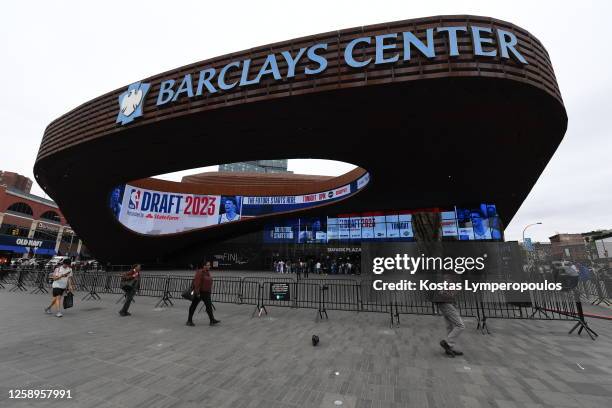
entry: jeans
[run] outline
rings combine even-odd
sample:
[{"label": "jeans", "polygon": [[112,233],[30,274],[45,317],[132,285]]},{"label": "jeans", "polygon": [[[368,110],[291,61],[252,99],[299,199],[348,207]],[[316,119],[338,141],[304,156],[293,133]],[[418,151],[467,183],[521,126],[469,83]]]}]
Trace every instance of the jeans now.
[{"label": "jeans", "polygon": [[203,301],[205,305],[207,314],[211,323],[215,320],[213,313],[213,308],[211,298],[211,292],[201,292],[199,296],[195,296],[190,306],[189,310],[188,321],[192,322],[193,315],[200,301]]},{"label": "jeans", "polygon": [[450,347],[454,347],[457,339],[462,332],[465,328],[463,321],[456,307],[451,303],[438,303],[438,308],[444,317],[446,321],[447,331],[447,336],[446,340]]},{"label": "jeans", "polygon": [[125,290],[125,301],[120,313],[127,313],[131,303],[133,300],[135,293],[135,289],[131,289]]}]

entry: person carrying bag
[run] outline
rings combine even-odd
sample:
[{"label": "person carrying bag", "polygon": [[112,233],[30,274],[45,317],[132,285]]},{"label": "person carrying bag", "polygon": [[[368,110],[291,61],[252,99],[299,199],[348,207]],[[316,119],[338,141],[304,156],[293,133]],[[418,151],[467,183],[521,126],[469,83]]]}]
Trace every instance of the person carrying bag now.
[{"label": "person carrying bag", "polygon": [[136,292],[138,290],[140,279],[141,265],[135,264],[131,269],[131,270],[125,273],[121,277],[121,288],[125,293],[125,300],[124,304],[122,308],[119,312],[119,315],[124,316],[130,316],[131,314],[128,310]]},{"label": "person carrying bag", "polygon": [[186,323],[187,326],[195,326],[193,322],[193,315],[200,301],[204,302],[211,326],[218,324],[220,321],[215,319],[213,312],[213,308],[211,299],[211,295],[213,282],[212,276],[210,274],[210,263],[206,262],[204,266],[197,270],[192,282],[193,295],[193,299],[189,309],[188,319]]},{"label": "person carrying bag", "polygon": [[55,305],[57,309],[56,317],[62,317],[61,306],[68,303],[62,302],[62,298],[66,292],[72,296],[72,292],[74,291],[74,286],[72,278],[73,274],[70,259],[66,258],[62,262],[61,266],[58,266],[53,272],[50,277],[52,281],[52,294],[53,298],[51,304],[44,309],[45,313],[52,314],[52,309]]}]

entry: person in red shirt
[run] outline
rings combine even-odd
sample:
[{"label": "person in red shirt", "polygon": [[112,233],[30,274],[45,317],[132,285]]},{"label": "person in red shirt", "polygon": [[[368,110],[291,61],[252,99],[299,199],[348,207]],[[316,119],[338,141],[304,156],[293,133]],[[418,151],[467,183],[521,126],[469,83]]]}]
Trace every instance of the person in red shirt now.
[{"label": "person in red shirt", "polygon": [[141,267],[142,266],[138,264],[134,264],[130,271],[124,273],[121,277],[121,287],[125,294],[125,301],[122,308],[119,312],[119,315],[124,316],[130,316],[131,314],[128,310],[139,287]]},{"label": "person in red shirt", "polygon": [[213,282],[212,276],[210,274],[210,262],[206,262],[204,266],[196,271],[192,284],[193,293],[194,297],[190,306],[188,318],[186,325],[189,326],[194,326],[193,320],[193,315],[200,301],[204,302],[211,326],[212,326],[221,322],[215,319],[213,313],[213,308],[211,299],[211,295]]}]

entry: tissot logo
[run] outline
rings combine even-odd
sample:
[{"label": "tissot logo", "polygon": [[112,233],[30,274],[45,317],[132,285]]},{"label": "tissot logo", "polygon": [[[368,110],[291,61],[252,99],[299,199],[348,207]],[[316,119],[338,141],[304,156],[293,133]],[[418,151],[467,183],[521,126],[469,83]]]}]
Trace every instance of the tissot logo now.
[{"label": "tissot logo", "polygon": [[150,87],[150,84],[137,82],[138,83],[131,84],[126,91],[119,96],[119,107],[120,107],[116,122],[124,125],[131,122],[136,118],[142,116],[143,112],[143,105],[145,97]]}]

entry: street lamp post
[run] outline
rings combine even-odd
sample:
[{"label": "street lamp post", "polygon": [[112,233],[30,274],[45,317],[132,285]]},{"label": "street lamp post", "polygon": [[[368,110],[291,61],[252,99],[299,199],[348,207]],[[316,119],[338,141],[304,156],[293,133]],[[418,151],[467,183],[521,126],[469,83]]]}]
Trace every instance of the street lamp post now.
[{"label": "street lamp post", "polygon": [[541,225],[542,223],[543,222],[538,222],[536,223],[528,224],[524,229],[522,235],[523,241],[523,245],[525,242],[525,232],[529,227],[537,225]]},{"label": "street lamp post", "polygon": [[542,224],[542,222],[535,222],[537,223],[528,224],[523,230],[523,235],[522,233],[523,240],[523,244],[524,248],[527,252],[527,258],[528,260],[537,261],[537,257],[534,252],[533,255],[530,250],[526,247],[525,242],[525,233],[526,231],[529,227]]}]

